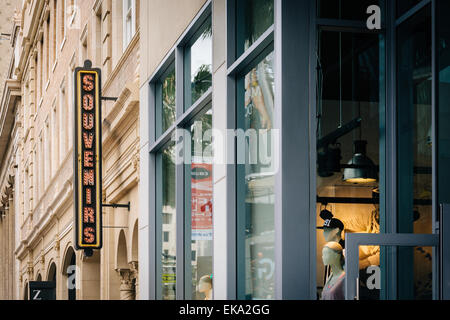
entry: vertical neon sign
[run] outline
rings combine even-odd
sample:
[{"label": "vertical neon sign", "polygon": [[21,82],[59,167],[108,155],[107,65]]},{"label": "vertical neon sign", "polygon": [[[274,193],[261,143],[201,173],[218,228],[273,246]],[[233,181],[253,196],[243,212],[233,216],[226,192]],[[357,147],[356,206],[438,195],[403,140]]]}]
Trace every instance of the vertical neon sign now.
[{"label": "vertical neon sign", "polygon": [[83,68],[75,68],[75,100],[74,104],[75,120],[74,159],[74,177],[75,181],[74,188],[75,226],[76,249],[101,249],[102,245],[102,188],[101,145],[102,141],[101,136],[101,69],[92,69],[92,62],[86,61]]}]

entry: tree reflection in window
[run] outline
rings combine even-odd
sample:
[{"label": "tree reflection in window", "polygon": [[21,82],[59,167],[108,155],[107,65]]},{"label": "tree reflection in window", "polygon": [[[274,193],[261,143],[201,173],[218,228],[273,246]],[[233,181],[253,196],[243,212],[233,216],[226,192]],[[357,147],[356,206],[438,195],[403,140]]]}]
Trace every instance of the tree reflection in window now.
[{"label": "tree reflection in window", "polygon": [[173,69],[162,82],[162,101],[163,107],[162,122],[162,132],[166,131],[173,123],[175,120],[175,69]]},{"label": "tree reflection in window", "polygon": [[185,75],[186,79],[185,108],[186,109],[193,105],[212,85],[212,34],[211,19],[209,18],[197,32],[190,45],[185,48]]}]

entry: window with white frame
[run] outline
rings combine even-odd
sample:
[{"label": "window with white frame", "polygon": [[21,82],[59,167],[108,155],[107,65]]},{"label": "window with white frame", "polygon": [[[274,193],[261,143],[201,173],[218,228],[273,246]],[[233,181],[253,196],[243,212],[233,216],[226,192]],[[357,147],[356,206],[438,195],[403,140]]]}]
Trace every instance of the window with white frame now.
[{"label": "window with white frame", "polygon": [[136,0],[123,0],[123,44],[124,50],[126,49],[134,35],[136,30]]}]

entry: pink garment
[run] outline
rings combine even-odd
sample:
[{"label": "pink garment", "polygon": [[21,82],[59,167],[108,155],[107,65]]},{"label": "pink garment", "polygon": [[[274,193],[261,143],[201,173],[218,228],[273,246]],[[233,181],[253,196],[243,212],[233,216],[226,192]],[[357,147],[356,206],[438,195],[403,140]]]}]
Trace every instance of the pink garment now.
[{"label": "pink garment", "polygon": [[322,292],[321,300],[345,300],[345,273],[343,273],[334,285],[330,287],[327,283],[325,285]]}]

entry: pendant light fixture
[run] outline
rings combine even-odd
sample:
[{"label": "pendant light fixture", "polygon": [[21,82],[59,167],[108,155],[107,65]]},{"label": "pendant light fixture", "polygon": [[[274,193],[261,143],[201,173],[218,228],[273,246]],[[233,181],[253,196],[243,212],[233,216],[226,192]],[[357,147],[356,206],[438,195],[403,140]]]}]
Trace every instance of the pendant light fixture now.
[{"label": "pendant light fixture", "polygon": [[344,169],[343,180],[346,182],[358,184],[368,183],[375,182],[378,180],[376,167],[374,163],[371,159],[366,156],[366,151],[367,141],[362,140],[358,140],[354,142],[354,154],[352,158],[348,163],[348,167]]}]

